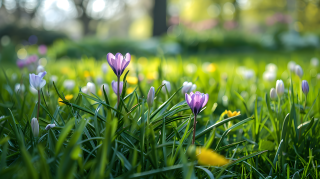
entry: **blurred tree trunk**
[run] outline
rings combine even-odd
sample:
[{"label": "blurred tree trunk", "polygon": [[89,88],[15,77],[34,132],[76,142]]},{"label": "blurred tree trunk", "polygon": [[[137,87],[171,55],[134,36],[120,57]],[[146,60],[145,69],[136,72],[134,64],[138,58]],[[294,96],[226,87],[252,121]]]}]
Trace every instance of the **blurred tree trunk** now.
[{"label": "blurred tree trunk", "polygon": [[84,12],[80,18],[82,23],[83,31],[83,35],[88,35],[93,33],[89,27],[89,26],[91,19],[86,13],[85,14]]},{"label": "blurred tree trunk", "polygon": [[167,0],[154,0],[153,15],[153,36],[159,36],[165,34],[167,31],[166,12],[167,6]]},{"label": "blurred tree trunk", "polygon": [[88,1],[84,0],[73,0],[76,7],[78,11],[78,19],[81,21],[83,33],[82,33],[84,36],[87,35],[95,33],[91,30],[89,25],[92,18],[86,13],[87,9]]},{"label": "blurred tree trunk", "polygon": [[234,21],[238,22],[237,23],[238,26],[240,23],[240,8],[238,2],[237,4],[237,0],[233,0],[233,2],[232,2],[235,8],[234,17]]}]

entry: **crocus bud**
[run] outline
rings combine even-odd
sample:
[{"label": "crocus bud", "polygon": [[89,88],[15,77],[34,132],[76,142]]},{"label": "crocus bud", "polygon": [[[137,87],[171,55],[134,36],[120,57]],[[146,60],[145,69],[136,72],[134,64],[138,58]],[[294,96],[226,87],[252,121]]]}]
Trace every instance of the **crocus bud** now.
[{"label": "crocus bud", "polygon": [[45,71],[44,67],[40,65],[37,67],[36,73],[37,71],[37,73],[44,72]]},{"label": "crocus bud", "polygon": [[270,97],[272,101],[273,99],[273,101],[277,99],[277,95],[276,90],[275,88],[271,88],[270,93]]},{"label": "crocus bud", "polygon": [[309,91],[309,86],[307,81],[305,80],[303,80],[302,83],[302,90],[305,95],[307,95]]},{"label": "crocus bud", "polygon": [[171,90],[171,85],[169,81],[163,80],[162,83],[162,85],[166,85],[162,87],[163,94],[164,93],[166,93],[166,89],[167,89],[169,93]]},{"label": "crocus bud", "polygon": [[99,75],[96,79],[98,85],[99,83],[99,85],[103,83],[103,78],[100,76]]},{"label": "crocus bud", "polygon": [[48,130],[55,127],[55,124],[48,124],[45,128],[45,130]]},{"label": "crocus bud", "polygon": [[155,91],[154,87],[151,87],[148,93],[147,102],[149,108],[151,108],[153,105],[155,95]]},{"label": "crocus bud", "polygon": [[81,92],[86,93],[84,94],[88,94],[88,91],[87,86],[85,86],[81,88]]},{"label": "crocus bud", "polygon": [[41,72],[37,75],[33,74],[29,74],[30,86],[37,90],[39,90],[46,84],[46,80],[45,80],[42,78],[46,75],[46,71],[42,72]]},{"label": "crocus bud", "polygon": [[87,89],[89,93],[91,93],[95,94],[96,92],[96,88],[94,83],[90,82],[88,82],[87,85]]},{"label": "crocus bud", "polygon": [[311,66],[316,67],[320,66],[319,65],[319,61],[318,58],[314,57],[313,57],[310,62],[311,64]]},{"label": "crocus bud", "polygon": [[253,78],[255,74],[253,70],[245,70],[243,73],[243,77],[248,80],[249,80]]},{"label": "crocus bud", "polygon": [[25,88],[24,84],[20,85],[18,82],[15,86],[15,91],[16,93],[21,92],[22,94],[25,90]]},{"label": "crocus bud", "polygon": [[272,82],[273,81],[276,79],[276,75],[275,72],[265,71],[263,74],[263,79],[266,81]]},{"label": "crocus bud", "polygon": [[196,146],[194,145],[190,145],[188,149],[187,150],[187,154],[192,160],[196,160],[197,159],[196,154]]},{"label": "crocus bud", "polygon": [[64,80],[63,85],[67,90],[73,90],[75,86],[75,81],[70,79],[66,79],[68,80]]},{"label": "crocus bud", "polygon": [[296,64],[294,61],[290,61],[288,64],[288,70],[289,68],[290,72],[294,73],[292,72],[295,72],[295,68]]},{"label": "crocus bud", "polygon": [[104,74],[106,74],[108,70],[108,66],[107,63],[103,63],[101,68],[102,68],[103,75]]},{"label": "crocus bud", "polygon": [[192,82],[187,82],[187,81],[183,83],[183,86],[181,92],[182,90],[182,94],[189,93],[192,91],[194,91],[196,89],[196,85],[191,83]]},{"label": "crocus bud", "polygon": [[266,70],[267,71],[272,72],[276,72],[277,70],[277,66],[275,64],[271,63],[270,63],[268,64],[267,64],[265,68]]},{"label": "crocus bud", "polygon": [[[115,94],[118,95],[118,82],[116,81],[112,81],[111,86],[112,84],[112,88]],[[120,82],[119,87],[119,92],[121,95],[123,88],[123,82]]]},{"label": "crocus bud", "polygon": [[300,65],[296,65],[295,68],[295,74],[301,78],[303,75],[303,71]]},{"label": "crocus bud", "polygon": [[39,124],[37,118],[32,118],[31,122],[31,126],[32,132],[34,136],[34,137],[38,137],[39,133]]},{"label": "crocus bud", "polygon": [[277,80],[276,85],[276,92],[279,97],[281,97],[284,93],[284,84],[282,80]]},{"label": "crocus bud", "polygon": [[104,89],[107,95],[108,93],[109,95],[109,88],[108,84],[102,84],[101,86],[101,90],[103,93],[103,87]]}]

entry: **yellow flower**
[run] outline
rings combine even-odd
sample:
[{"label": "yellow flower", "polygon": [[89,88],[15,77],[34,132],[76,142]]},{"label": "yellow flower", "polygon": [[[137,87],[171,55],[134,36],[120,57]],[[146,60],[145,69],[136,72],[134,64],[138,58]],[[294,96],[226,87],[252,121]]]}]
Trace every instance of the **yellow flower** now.
[{"label": "yellow flower", "polygon": [[138,79],[139,78],[135,77],[128,76],[126,79],[128,83],[134,85],[138,83]]},{"label": "yellow flower", "polygon": [[85,78],[90,77],[91,77],[91,75],[89,71],[84,71],[84,76]]},{"label": "yellow flower", "polygon": [[207,70],[208,72],[212,72],[216,71],[216,66],[212,63],[207,66]]},{"label": "yellow flower", "polygon": [[[71,100],[73,97],[73,95],[66,95],[65,98],[67,100]],[[60,106],[64,105],[65,104],[59,101],[64,101],[60,98],[59,97],[58,102]]]},{"label": "yellow flower", "polygon": [[70,69],[68,67],[65,67],[61,68],[61,73],[65,74],[69,74],[70,73]]},{"label": "yellow flower", "polygon": [[126,91],[127,93],[128,94],[129,94],[133,92],[135,88],[129,87],[129,89],[128,87]]},{"label": "yellow flower", "polygon": [[102,92],[101,88],[98,92],[98,95],[101,96],[102,96]]},{"label": "yellow flower", "polygon": [[226,113],[229,118],[232,117],[240,115],[240,111],[236,112],[238,111],[231,112],[233,111],[227,110],[224,112],[225,115]]},{"label": "yellow flower", "polygon": [[229,163],[229,160],[227,159],[223,156],[210,149],[200,148],[202,147],[197,147],[196,150],[196,156],[199,164],[205,165],[216,166],[221,166],[225,165]]},{"label": "yellow flower", "polygon": [[141,57],[138,59],[138,63],[142,65],[146,65],[148,63],[148,59],[145,57]]},{"label": "yellow flower", "polygon": [[155,72],[149,72],[147,75],[147,79],[150,80],[154,80],[158,78],[158,74]]}]

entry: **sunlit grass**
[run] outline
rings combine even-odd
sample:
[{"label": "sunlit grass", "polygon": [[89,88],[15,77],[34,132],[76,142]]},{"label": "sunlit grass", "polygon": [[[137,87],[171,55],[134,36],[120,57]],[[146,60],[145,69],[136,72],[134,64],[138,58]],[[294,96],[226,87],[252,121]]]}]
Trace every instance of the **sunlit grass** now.
[{"label": "sunlit grass", "polygon": [[[47,84],[42,90],[39,122],[40,128],[39,137],[33,137],[30,124],[37,111],[37,93],[32,93],[29,87],[29,72],[26,68],[20,71],[15,67],[10,65],[3,69],[4,73],[0,77],[0,110],[1,158],[0,173],[2,177],[19,178],[26,176],[33,178],[50,176],[68,178],[105,178],[114,177],[144,178],[148,176],[156,178],[223,177],[265,178],[270,177],[284,178],[296,176],[313,178],[319,176],[318,167],[319,149],[319,117],[320,101],[317,97],[320,85],[319,66],[312,66],[309,61],[317,53],[283,53],[269,54],[261,52],[263,54],[249,53],[230,55],[200,55],[133,57],[125,72],[129,71],[125,79],[120,79],[128,82],[124,88],[120,110],[117,110],[117,98],[111,87],[111,80],[118,80],[109,66],[106,73],[101,69],[106,60],[98,60],[91,58],[55,60],[49,58],[45,68],[48,73],[45,77]],[[197,86],[196,91],[209,94],[209,100],[204,110],[197,116],[196,146],[214,150],[231,162],[225,166],[207,166],[186,153],[191,144],[193,125],[193,116],[180,89],[185,81],[191,82]],[[284,81],[285,91],[280,101],[270,99],[270,89],[275,88],[277,78]],[[294,61],[302,67],[304,74],[302,79],[287,69],[288,61]],[[277,68],[274,79],[265,79],[263,75],[269,62],[275,64]],[[155,100],[149,114],[146,98],[151,86],[155,87]],[[307,80],[310,86],[307,99],[301,91],[301,80]],[[160,88],[163,80],[170,81],[172,90],[165,94]],[[90,81],[96,85],[93,93],[85,92],[84,88]],[[16,84],[25,85],[25,90],[15,91]],[[73,80],[75,85],[71,87],[64,84],[65,80]],[[46,125],[56,123],[54,128],[45,131]],[[110,89],[104,91],[100,88],[102,84],[107,84]]]}]

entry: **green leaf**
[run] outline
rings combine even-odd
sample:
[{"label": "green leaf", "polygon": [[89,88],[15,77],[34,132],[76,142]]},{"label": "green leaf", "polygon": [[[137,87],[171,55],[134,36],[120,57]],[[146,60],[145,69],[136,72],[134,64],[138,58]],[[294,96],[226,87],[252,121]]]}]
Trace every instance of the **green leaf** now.
[{"label": "green leaf", "polygon": [[[223,120],[210,126],[197,134],[196,135],[195,139],[196,137],[196,139],[210,132],[212,128],[215,128],[220,126],[230,121],[239,117],[240,115],[232,117],[231,117]],[[244,120],[250,119],[248,118]]]},{"label": "green leaf", "polygon": [[209,178],[214,179],[214,177],[212,173],[207,169],[203,167],[199,166],[195,166],[195,168],[198,168],[202,170],[207,174]]},{"label": "green leaf", "polygon": [[260,155],[263,153],[267,152],[267,150],[259,152],[257,152],[243,157],[234,161],[227,165],[228,168],[230,168],[230,167],[235,165],[250,158]]},{"label": "green leaf", "polygon": [[248,108],[245,101],[241,95],[235,91],[234,93],[235,93],[238,98],[242,101],[245,107],[247,116],[248,118],[250,116]]},{"label": "green leaf", "polygon": [[63,130],[62,130],[57,142],[55,152],[56,155],[58,155],[61,148],[63,144],[63,143],[67,137],[69,133],[73,127],[75,123],[75,118],[71,118],[64,127]]},{"label": "green leaf", "polygon": [[218,152],[222,151],[237,145],[248,141],[245,140],[243,141],[237,142],[227,145],[224,146],[219,148],[217,151]]},{"label": "green leaf", "polygon": [[253,119],[254,118],[249,117],[251,118],[248,118],[244,120],[243,120],[236,124],[232,126],[223,133],[215,149],[216,150],[218,149],[222,142],[225,136],[233,129],[240,126]]}]

